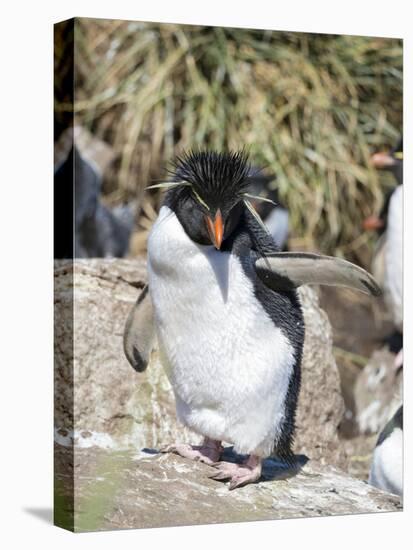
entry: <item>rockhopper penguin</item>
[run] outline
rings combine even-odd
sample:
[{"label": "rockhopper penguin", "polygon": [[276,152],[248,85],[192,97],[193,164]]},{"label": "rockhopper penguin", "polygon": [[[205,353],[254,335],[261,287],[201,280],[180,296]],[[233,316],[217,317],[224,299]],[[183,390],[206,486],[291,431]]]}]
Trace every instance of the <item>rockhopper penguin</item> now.
[{"label": "rockhopper penguin", "polygon": [[[369,230],[376,229],[379,233],[380,237],[376,245],[372,263],[372,271],[376,278],[382,286],[386,303],[395,328],[399,335],[403,335],[403,139],[401,138],[395,147],[389,152],[380,152],[373,155],[371,159],[372,164],[378,169],[391,171],[397,183],[396,187],[387,194],[379,216],[370,216],[364,222],[364,228]],[[395,362],[395,368],[399,369],[403,362],[403,354],[399,344],[399,350]]]},{"label": "rockhopper penguin", "polygon": [[[174,162],[173,181],[156,186],[168,188],[163,205],[148,238],[148,288],[144,289],[128,319],[124,337],[125,354],[132,365],[138,372],[146,368],[155,332],[157,337],[161,362],[166,371],[175,395],[177,415],[182,423],[205,438],[201,446],[174,444],[162,450],[204,462],[217,469],[211,477],[218,480],[230,480],[229,488],[233,489],[260,479],[262,459],[273,454],[287,460],[294,458],[292,448],[296,409],[300,385],[300,368],[304,338],[304,319],[296,288],[304,283],[344,285],[375,295],[381,292],[373,278],[365,271],[344,260],[304,253],[281,253],[277,248],[251,204],[252,197],[248,192],[249,162],[245,152],[216,153],[218,152],[188,152]],[[223,441],[233,444],[235,451],[249,456],[241,465],[220,461]]]}]

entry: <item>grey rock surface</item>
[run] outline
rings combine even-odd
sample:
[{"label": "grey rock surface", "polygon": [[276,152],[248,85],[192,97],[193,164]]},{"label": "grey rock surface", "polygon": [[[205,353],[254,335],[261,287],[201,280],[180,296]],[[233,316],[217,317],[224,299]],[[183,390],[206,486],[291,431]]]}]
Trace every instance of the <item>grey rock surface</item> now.
[{"label": "grey rock surface", "polygon": [[[74,362],[71,368],[72,349],[63,342],[70,329],[68,321],[72,296],[70,289],[72,279],[68,263],[57,264],[55,273],[57,310],[69,314],[56,316],[56,332],[58,339],[55,374],[56,400],[55,426],[57,430],[56,441],[68,445],[73,436],[78,447],[102,446],[115,449],[132,447],[138,450],[144,447],[159,447],[173,441],[186,441],[197,442],[199,437],[177,424],[172,391],[155,353],[147,370],[141,374],[135,372],[125,359],[122,344],[123,328],[129,311],[146,281],[145,259],[123,260],[77,260],[74,264]],[[312,459],[331,464],[342,465],[343,455],[338,441],[337,428],[342,417],[344,406],[340,390],[339,376],[332,352],[331,328],[326,314],[319,308],[317,294],[312,288],[302,288],[300,292],[306,321],[306,335],[303,364],[302,387],[297,415],[296,452],[306,454]],[[74,435],[71,430],[68,394],[74,382]]]},{"label": "grey rock surface", "polygon": [[[176,423],[174,404],[169,383],[154,355],[152,364],[144,374],[138,374],[131,368],[124,355],[122,342],[124,325],[128,314],[146,280],[145,260],[94,259],[92,260],[75,260],[73,276],[68,262],[57,262],[55,272],[56,347],[55,364],[55,417],[56,441],[69,446],[74,435],[75,445],[87,447],[94,445],[113,448],[132,446],[137,449],[179,439],[189,440],[191,435]],[[70,289],[74,279],[74,321],[70,320],[73,297]],[[70,334],[73,329],[74,337],[71,343]],[[70,410],[73,405],[73,420]]]},{"label": "grey rock surface", "polygon": [[342,448],[339,443],[337,430],[344,413],[344,403],[341,391],[340,378],[333,354],[332,331],[327,315],[319,306],[319,300],[316,291],[309,287],[301,287],[299,291],[304,313],[306,331],[302,367],[302,381],[297,414],[297,422],[295,452],[306,454],[314,460],[318,460],[323,463],[344,466],[345,458]]},{"label": "grey rock surface", "polygon": [[[151,452],[109,451],[94,447],[89,449],[77,449],[75,453],[75,479],[74,530],[79,531],[170,526],[279,519],[397,511],[402,509],[399,497],[382,492],[359,480],[354,479],[332,467],[301,460],[299,471],[290,471],[274,460],[265,460],[263,479],[258,483],[229,492],[227,485],[208,478],[215,471],[212,467],[169,454],[151,454]],[[67,511],[62,490],[59,512],[62,518]],[[224,459],[234,460],[230,450]],[[66,452],[61,446],[56,455]]]}]

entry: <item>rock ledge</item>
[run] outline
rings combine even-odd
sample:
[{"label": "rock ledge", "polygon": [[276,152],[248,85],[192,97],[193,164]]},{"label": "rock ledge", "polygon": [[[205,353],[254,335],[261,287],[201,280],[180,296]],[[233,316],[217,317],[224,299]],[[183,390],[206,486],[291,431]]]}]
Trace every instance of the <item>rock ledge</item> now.
[{"label": "rock ledge", "polygon": [[[74,529],[80,531],[205,524],[338,515],[400,511],[402,507],[399,497],[382,492],[359,480],[354,479],[335,468],[308,461],[301,456],[301,470],[296,474],[277,462],[266,459],[264,469],[264,481],[229,492],[227,484],[208,479],[214,471],[210,466],[189,461],[171,454],[161,454],[151,450],[145,450],[135,453],[128,451],[115,452],[93,447],[75,451],[75,503]],[[235,460],[229,449],[224,459]],[[61,446],[57,454],[67,451]]]}]

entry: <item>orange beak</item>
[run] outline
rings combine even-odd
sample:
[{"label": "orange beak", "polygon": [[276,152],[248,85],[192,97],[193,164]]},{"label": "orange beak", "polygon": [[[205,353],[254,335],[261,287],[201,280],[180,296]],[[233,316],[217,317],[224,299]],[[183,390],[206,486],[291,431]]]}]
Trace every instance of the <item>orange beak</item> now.
[{"label": "orange beak", "polygon": [[382,220],[378,217],[374,215],[370,216],[364,220],[363,225],[364,230],[376,230],[382,228],[384,225],[384,221]]},{"label": "orange beak", "polygon": [[224,225],[221,212],[218,208],[216,213],[214,221],[208,216],[205,217],[207,227],[209,236],[213,245],[219,250],[221,246],[223,238],[224,232]]},{"label": "orange beak", "polygon": [[389,154],[384,152],[380,152],[375,154],[371,156],[371,161],[373,165],[376,169],[383,169],[394,165],[395,161],[393,157]]}]

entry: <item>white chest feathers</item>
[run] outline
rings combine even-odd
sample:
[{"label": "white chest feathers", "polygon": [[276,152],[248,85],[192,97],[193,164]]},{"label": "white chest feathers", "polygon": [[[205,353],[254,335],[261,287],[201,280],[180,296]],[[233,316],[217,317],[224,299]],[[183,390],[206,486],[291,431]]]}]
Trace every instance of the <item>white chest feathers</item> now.
[{"label": "white chest feathers", "polygon": [[212,246],[197,245],[186,234],[175,214],[164,206],[150,233],[148,244],[148,263],[149,285],[155,313],[155,321],[161,357],[175,394],[178,418],[199,434],[234,444],[236,452],[257,454],[264,456],[270,454],[284,419],[286,395],[294,364],[293,347],[281,330],[275,326],[254,294],[253,283],[245,273],[238,258],[234,254],[218,251]]},{"label": "white chest feathers", "polygon": [[374,449],[373,459],[370,473],[369,482],[372,485],[383,490],[399,495],[403,495],[403,431],[399,428],[395,428],[389,436],[379,445]]}]

